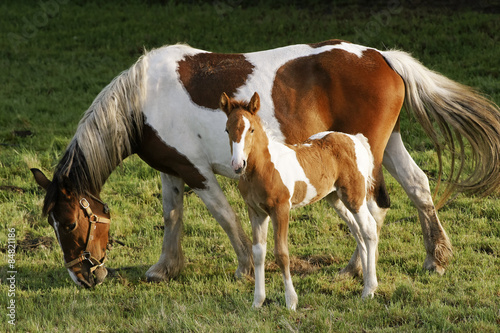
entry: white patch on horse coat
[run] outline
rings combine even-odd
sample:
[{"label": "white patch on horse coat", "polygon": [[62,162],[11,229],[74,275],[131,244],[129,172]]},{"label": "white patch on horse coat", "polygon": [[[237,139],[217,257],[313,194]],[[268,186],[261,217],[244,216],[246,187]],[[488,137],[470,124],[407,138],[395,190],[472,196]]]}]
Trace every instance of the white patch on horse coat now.
[{"label": "white patch on horse coat", "polygon": [[271,161],[280,175],[282,182],[287,188],[290,194],[290,205],[292,206],[292,202],[291,202],[294,192],[296,182],[301,181],[305,182],[307,186],[307,191],[303,201],[293,206],[294,207],[300,207],[308,204],[317,194],[316,188],[311,183],[304,171],[297,158],[295,151],[289,148],[283,144],[275,141],[270,140],[268,148],[271,156]]},{"label": "white patch on horse coat", "polygon": [[252,245],[252,249],[254,260],[255,269],[254,267],[255,277],[255,283],[254,300],[253,307],[260,307],[265,299],[265,259],[267,247],[266,243]]},{"label": "white patch on horse coat", "polygon": [[70,276],[75,283],[80,286],[84,286],[83,285],[78,279],[76,276],[76,275],[73,271],[68,268],[67,270],[68,270]]},{"label": "white patch on horse coat", "polygon": [[307,139],[310,140],[318,140],[323,138],[327,135],[334,132],[330,131],[323,131],[325,132],[320,132],[312,135]]},{"label": "white patch on horse coat", "polygon": [[[53,223],[53,227],[55,231],[58,242],[62,251],[62,245],[60,240],[59,229],[58,231],[60,223],[55,218],[53,212],[50,212],[50,216],[52,219]],[[74,282],[75,283],[80,286],[83,286],[81,282],[78,279],[73,271],[68,268],[67,269],[70,276]],[[66,260],[63,261],[66,262]]]},{"label": "white patch on horse coat", "polygon": [[366,191],[373,186],[374,179],[373,178],[374,159],[368,141],[368,139],[362,134],[358,134],[354,135],[347,135],[353,140],[355,147],[356,160],[358,169],[365,179],[366,183]]},{"label": "white patch on horse coat", "polygon": [[244,167],[244,161],[246,161],[247,157],[244,151],[245,145],[245,138],[247,134],[250,127],[250,122],[246,117],[242,117],[245,126],[239,142],[232,142],[232,152],[231,165],[234,171]]},{"label": "white patch on horse coat", "polygon": [[53,212],[51,212],[50,215],[53,221],[53,227],[55,231],[58,242],[62,250],[62,245],[60,240],[59,229],[58,231],[59,226],[59,222],[55,219]]},{"label": "white patch on horse coat", "polygon": [[350,53],[352,53],[358,56],[358,58],[361,58],[364,51],[365,51],[370,48],[361,45],[348,43],[342,42],[342,43],[335,45],[332,46],[332,49],[340,49]]},{"label": "white patch on horse coat", "polygon": [[181,82],[177,72],[178,62],[186,57],[207,52],[182,45],[175,45],[158,49],[150,52],[145,60],[148,61],[148,69],[146,85],[146,90],[148,95],[144,107],[144,113],[146,117],[146,123],[154,129],[165,144],[175,148],[178,152],[185,156],[198,168],[201,173],[210,174],[214,171],[228,177],[235,178],[236,176],[229,164],[230,156],[227,146],[227,137],[224,132],[226,115],[198,105],[193,102]]}]

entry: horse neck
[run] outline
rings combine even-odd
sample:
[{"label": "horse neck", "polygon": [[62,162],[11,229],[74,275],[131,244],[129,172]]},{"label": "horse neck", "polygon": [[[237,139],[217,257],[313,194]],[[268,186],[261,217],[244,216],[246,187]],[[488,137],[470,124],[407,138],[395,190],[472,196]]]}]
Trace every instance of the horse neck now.
[{"label": "horse neck", "polygon": [[268,174],[272,164],[271,159],[269,148],[269,144],[275,144],[271,137],[269,137],[265,130],[260,123],[254,126],[255,131],[254,134],[254,139],[251,151],[248,157],[247,173],[253,175],[259,175],[261,179],[261,177]]},{"label": "horse neck", "polygon": [[54,179],[61,179],[65,176],[73,188],[78,194],[89,193],[98,197],[104,184],[118,164],[107,161],[103,166],[98,164],[103,158],[97,156],[103,152],[99,149],[93,149],[92,145],[88,145],[83,150],[75,136],[71,142],[66,151],[63,157],[60,161],[54,175]]}]

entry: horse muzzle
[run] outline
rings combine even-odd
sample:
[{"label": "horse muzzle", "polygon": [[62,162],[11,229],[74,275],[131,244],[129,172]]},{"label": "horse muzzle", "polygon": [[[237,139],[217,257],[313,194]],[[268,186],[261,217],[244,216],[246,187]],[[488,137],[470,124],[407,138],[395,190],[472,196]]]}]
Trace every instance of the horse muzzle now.
[{"label": "horse muzzle", "polygon": [[103,283],[108,273],[107,269],[103,266],[93,267],[89,267],[84,264],[81,271],[76,272],[70,269],[68,271],[73,281],[78,285],[87,289],[89,289]]}]

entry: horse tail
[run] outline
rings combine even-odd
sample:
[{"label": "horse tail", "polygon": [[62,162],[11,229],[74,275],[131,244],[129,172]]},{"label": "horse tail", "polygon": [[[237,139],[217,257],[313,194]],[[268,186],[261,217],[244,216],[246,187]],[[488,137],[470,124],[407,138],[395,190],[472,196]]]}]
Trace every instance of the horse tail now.
[{"label": "horse tail", "polygon": [[[407,110],[413,113],[436,147],[439,164],[439,175],[435,193],[437,193],[442,177],[443,164],[442,159],[442,153],[446,147],[451,155],[451,168],[446,188],[442,196],[438,206],[445,202],[454,190],[474,194],[487,195],[498,189],[500,182],[500,111],[498,106],[470,87],[455,82],[427,68],[407,53],[395,50],[381,52],[384,57],[393,70],[401,76],[405,84],[406,94],[404,105]],[[467,164],[472,170],[469,176],[464,179],[460,177]],[[463,137],[467,140],[471,146],[470,157],[464,146]]]},{"label": "horse tail", "polygon": [[147,67],[146,54],[139,58],[136,63],[113,79],[97,96],[80,121],[76,132],[66,151],[67,158],[62,159],[56,173],[68,175],[75,164],[84,164],[87,172],[81,173],[85,179],[75,179],[76,185],[83,184],[95,191],[99,191],[110,174],[122,161],[126,157],[132,154],[134,145],[140,141],[142,136],[143,114],[143,106],[145,95],[145,85],[144,80]]}]

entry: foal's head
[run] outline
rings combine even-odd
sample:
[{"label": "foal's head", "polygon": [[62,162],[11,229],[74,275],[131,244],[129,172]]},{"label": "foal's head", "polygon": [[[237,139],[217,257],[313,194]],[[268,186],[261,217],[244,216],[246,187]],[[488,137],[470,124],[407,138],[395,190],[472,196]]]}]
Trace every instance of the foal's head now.
[{"label": "foal's head", "polygon": [[260,129],[260,119],[256,114],[260,107],[260,99],[258,94],[254,93],[249,103],[234,100],[230,98],[223,92],[220,102],[220,107],[226,114],[228,118],[226,125],[226,131],[229,137],[232,155],[231,162],[231,166],[236,174],[244,174],[247,166],[247,162],[250,151],[255,139],[254,133],[256,128]]}]

